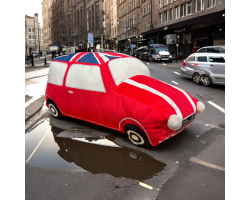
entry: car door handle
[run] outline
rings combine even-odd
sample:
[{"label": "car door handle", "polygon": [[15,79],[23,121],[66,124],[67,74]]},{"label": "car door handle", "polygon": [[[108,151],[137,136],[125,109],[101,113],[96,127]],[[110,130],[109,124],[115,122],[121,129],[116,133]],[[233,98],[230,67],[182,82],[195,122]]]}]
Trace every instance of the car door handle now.
[{"label": "car door handle", "polygon": [[72,94],[73,94],[73,91],[67,91]]},{"label": "car door handle", "polygon": [[215,66],[212,64],[210,64],[210,66]]}]

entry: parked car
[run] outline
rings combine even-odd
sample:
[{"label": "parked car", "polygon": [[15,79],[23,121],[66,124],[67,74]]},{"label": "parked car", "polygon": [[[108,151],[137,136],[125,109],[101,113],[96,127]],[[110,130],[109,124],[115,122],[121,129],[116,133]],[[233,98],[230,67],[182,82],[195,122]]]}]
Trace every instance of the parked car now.
[{"label": "parked car", "polygon": [[124,54],[130,55],[131,51],[130,52],[130,48],[126,48],[124,51]]},{"label": "parked car", "polygon": [[192,123],[197,113],[203,112],[205,108],[204,104],[200,102],[183,90],[179,88],[150,77],[150,73],[146,65],[139,60],[130,56],[118,53],[101,53],[81,52],[55,58],[50,65],[48,80],[46,91],[46,103],[52,116],[56,118],[60,118],[66,116],[86,121],[125,133],[133,144],[147,146],[155,146],[179,133]]},{"label": "parked car", "polygon": [[185,60],[183,60],[183,64],[181,68],[181,73],[185,76],[186,76],[193,79],[192,80],[196,83],[203,83],[203,85],[208,86],[212,84],[216,84],[225,85],[225,54],[223,53],[217,54],[219,53],[193,53]]},{"label": "parked car", "polygon": [[197,50],[196,53],[225,53],[225,46],[205,46],[207,47],[203,47]]}]

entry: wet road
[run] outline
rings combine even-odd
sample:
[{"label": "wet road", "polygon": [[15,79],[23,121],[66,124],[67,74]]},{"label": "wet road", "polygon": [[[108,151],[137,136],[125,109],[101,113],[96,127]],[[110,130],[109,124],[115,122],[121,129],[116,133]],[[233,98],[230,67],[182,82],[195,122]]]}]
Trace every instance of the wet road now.
[{"label": "wet road", "polygon": [[[152,77],[180,87],[205,104],[206,108],[205,112],[197,116],[192,125],[174,137],[153,148],[145,148],[137,147],[130,143],[124,135],[116,131],[71,118],[65,117],[61,120],[53,119],[45,107],[28,122],[29,126],[26,130],[25,141],[26,185],[26,199],[64,199],[177,199],[194,199],[186,197],[189,190],[206,185],[206,190],[192,195],[201,195],[203,199],[211,199],[211,190],[215,193],[212,199],[222,199],[225,194],[217,191],[224,191],[224,172],[213,167],[209,167],[189,161],[192,157],[223,168],[225,164],[223,156],[225,113],[220,108],[225,108],[225,86],[204,87],[193,83],[191,79],[185,78],[180,75],[181,62],[177,63],[151,63],[143,61],[148,67]],[[47,76],[26,80],[26,102],[33,98],[42,95],[46,87]],[[44,74],[46,69],[28,71],[38,76]],[[203,181],[200,186],[195,181],[185,182],[190,179]],[[217,182],[216,186],[212,184],[211,176]],[[182,189],[178,190],[181,181],[183,183]]]}]

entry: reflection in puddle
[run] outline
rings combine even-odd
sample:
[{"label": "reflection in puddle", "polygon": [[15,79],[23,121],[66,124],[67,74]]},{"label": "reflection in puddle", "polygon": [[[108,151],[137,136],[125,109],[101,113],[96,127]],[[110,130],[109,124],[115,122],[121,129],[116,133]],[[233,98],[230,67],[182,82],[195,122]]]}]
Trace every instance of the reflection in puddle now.
[{"label": "reflection in puddle", "polygon": [[[139,151],[128,148],[122,147],[111,141],[115,139],[112,135],[106,137],[100,136],[94,137],[90,135],[83,137],[76,137],[72,138],[60,137],[60,133],[64,135],[67,133],[72,134],[69,131],[50,126],[48,121],[44,121],[32,131],[26,134],[25,138],[26,144],[25,153],[26,161],[32,155],[28,162],[33,165],[46,168],[61,169],[65,169],[83,172],[88,171],[94,174],[106,173],[116,177],[122,177],[140,180],[146,180],[163,170],[166,164],[160,162],[148,155]],[[45,137],[44,135],[49,131]]]}]

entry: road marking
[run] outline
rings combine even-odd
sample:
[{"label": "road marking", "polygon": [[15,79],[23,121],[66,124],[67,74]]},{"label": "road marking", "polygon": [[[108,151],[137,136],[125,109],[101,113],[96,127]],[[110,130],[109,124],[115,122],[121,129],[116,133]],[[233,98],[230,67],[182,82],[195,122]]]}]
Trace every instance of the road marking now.
[{"label": "road marking", "polygon": [[178,85],[178,83],[174,81],[170,81],[172,82],[173,82],[173,83]]},{"label": "road marking", "polygon": [[180,75],[180,73],[173,71],[174,73]]},{"label": "road marking", "polygon": [[225,113],[225,109],[219,106],[211,101],[208,101],[209,105],[210,104],[222,112]]},{"label": "road marking", "polygon": [[143,188],[144,187],[148,189],[151,189],[152,191],[153,187],[141,182],[139,182],[139,186],[140,184]]},{"label": "road marking", "polygon": [[166,63],[162,63],[162,65],[166,65]]},{"label": "road marking", "polygon": [[31,158],[41,143],[47,134],[50,130],[48,130],[43,137],[39,143],[34,150],[30,156],[27,160],[26,162],[28,162]]},{"label": "road marking", "polygon": [[35,96],[33,97],[28,101],[25,103],[25,108],[35,101],[41,97],[42,96]]},{"label": "road marking", "polygon": [[189,160],[189,161],[197,163],[202,165],[205,166],[219,170],[224,171],[225,171],[225,168],[217,165],[215,165],[211,163],[209,163],[205,161],[199,159],[195,157],[191,157]]},{"label": "road marking", "polygon": [[148,63],[147,63],[148,65],[150,64]]}]

